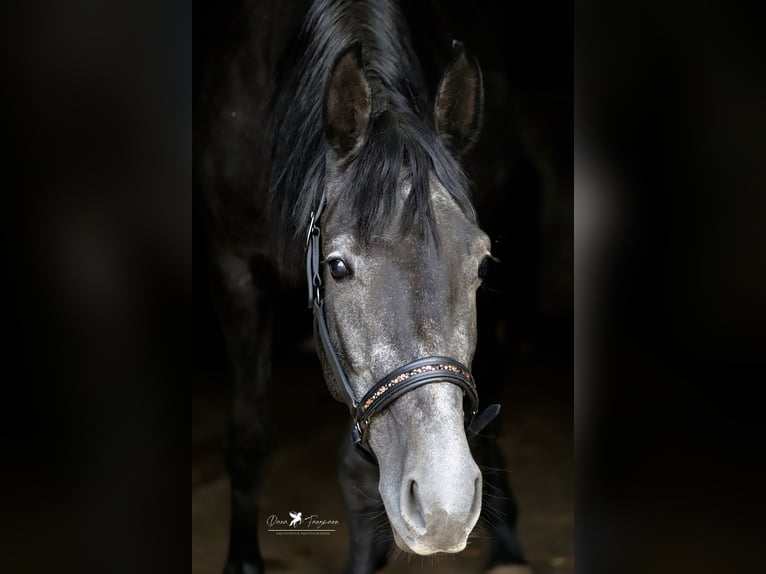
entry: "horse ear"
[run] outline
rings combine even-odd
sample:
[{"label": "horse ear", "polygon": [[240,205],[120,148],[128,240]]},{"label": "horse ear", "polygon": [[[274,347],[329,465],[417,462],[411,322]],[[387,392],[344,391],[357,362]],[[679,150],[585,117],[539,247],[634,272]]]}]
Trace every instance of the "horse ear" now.
[{"label": "horse ear", "polygon": [[446,69],[437,89],[434,113],[436,130],[446,147],[458,157],[469,151],[478,138],[481,129],[483,106],[483,83],[481,71],[477,59],[467,54],[461,42],[453,41],[453,59]]},{"label": "horse ear", "polygon": [[335,62],[327,87],[325,99],[325,123],[328,140],[340,157],[344,157],[356,149],[363,142],[369,120],[371,105],[370,87],[364,74],[360,43],[356,42],[344,51]]}]

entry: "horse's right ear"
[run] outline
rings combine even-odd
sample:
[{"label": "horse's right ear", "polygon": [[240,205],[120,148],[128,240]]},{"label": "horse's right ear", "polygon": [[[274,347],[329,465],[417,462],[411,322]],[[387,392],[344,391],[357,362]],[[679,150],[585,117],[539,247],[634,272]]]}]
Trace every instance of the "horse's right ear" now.
[{"label": "horse's right ear", "polygon": [[459,157],[468,152],[477,140],[481,129],[483,106],[483,83],[481,71],[477,59],[467,54],[461,42],[453,41],[453,59],[446,69],[437,89],[434,116],[437,133],[447,148]]},{"label": "horse's right ear", "polygon": [[361,50],[361,44],[357,42],[342,52],[334,64],[327,86],[325,97],[325,123],[328,140],[340,157],[344,157],[359,147],[363,142],[369,121],[371,106],[371,97],[370,88],[364,73]]}]

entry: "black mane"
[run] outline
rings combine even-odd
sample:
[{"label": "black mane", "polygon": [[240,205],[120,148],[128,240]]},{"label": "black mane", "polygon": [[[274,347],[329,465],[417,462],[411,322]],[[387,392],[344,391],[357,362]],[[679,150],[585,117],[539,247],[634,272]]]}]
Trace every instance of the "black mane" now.
[{"label": "black mane", "polygon": [[282,252],[289,256],[301,254],[291,244],[304,236],[311,212],[316,207],[325,184],[328,145],[324,127],[324,102],[325,86],[337,57],[354,42],[361,42],[366,75],[372,91],[372,110],[365,143],[342,167],[343,182],[339,199],[351,212],[363,241],[382,231],[391,220],[403,167],[411,178],[412,188],[404,208],[405,226],[418,229],[420,238],[437,237],[434,215],[429,196],[431,171],[470,218],[476,219],[469,197],[466,177],[457,162],[442,145],[434,130],[432,115],[418,62],[410,43],[407,27],[398,8],[390,0],[319,0],[312,3],[296,41],[284,56],[279,66],[270,133],[272,153],[270,191],[272,213],[281,238]]}]

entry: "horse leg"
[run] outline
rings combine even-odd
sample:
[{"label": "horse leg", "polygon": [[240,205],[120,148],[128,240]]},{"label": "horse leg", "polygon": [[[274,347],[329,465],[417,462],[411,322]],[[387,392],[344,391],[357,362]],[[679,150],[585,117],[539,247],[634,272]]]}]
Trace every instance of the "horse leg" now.
[{"label": "horse leg", "polygon": [[[483,498],[484,514],[492,525],[492,544],[488,567],[494,572],[524,572],[521,568],[503,569],[503,566],[520,566],[527,565],[517,532],[518,510],[517,502],[507,477],[505,461],[496,437],[500,436],[502,415],[494,421],[475,439],[478,458],[483,469]],[[483,335],[475,357],[473,367],[479,386],[480,396],[484,404],[502,403],[504,380],[504,366],[502,358],[506,354],[498,333],[501,326],[496,317],[489,314],[489,306],[479,307],[479,311],[485,313],[480,318],[480,325],[484,325]]]},{"label": "horse leg", "polygon": [[391,530],[378,489],[379,472],[377,467],[364,460],[356,452],[348,434],[344,438],[339,449],[339,479],[345,505],[350,517],[350,539],[349,560],[345,570],[346,574],[371,574],[383,568],[393,541]]},{"label": "horse leg", "polygon": [[[505,461],[496,439],[491,436],[483,436],[477,440],[484,470],[483,474],[484,488],[484,504],[492,507],[491,514],[496,517],[492,529],[492,543],[489,564],[490,569],[506,565],[527,565],[517,532],[518,509],[517,502],[505,472]],[[495,422],[486,429],[483,434],[490,435],[496,435]],[[516,572],[515,569],[507,572]],[[502,571],[499,567],[498,572]]]},{"label": "horse leg", "polygon": [[229,549],[224,570],[224,574],[254,574],[263,572],[264,568],[258,542],[258,494],[265,475],[265,466],[272,444],[265,392],[270,373],[273,312],[265,292],[255,284],[250,262],[247,258],[227,251],[216,256],[218,272],[212,286],[232,365],[233,382],[225,449],[231,489]]}]

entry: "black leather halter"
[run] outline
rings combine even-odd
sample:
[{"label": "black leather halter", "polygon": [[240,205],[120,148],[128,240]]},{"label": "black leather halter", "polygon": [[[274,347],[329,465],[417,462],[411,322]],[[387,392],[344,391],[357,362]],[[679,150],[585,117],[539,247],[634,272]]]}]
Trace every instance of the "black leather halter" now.
[{"label": "black leather halter", "polygon": [[373,416],[381,412],[401,396],[426,384],[437,382],[449,382],[461,387],[468,404],[464,406],[467,434],[469,442],[496,417],[500,410],[500,405],[492,404],[476,418],[479,403],[476,385],[469,368],[450,358],[437,356],[418,359],[399,368],[385,376],[358,401],[332,344],[325,318],[320,263],[321,231],[319,227],[319,219],[325,207],[325,198],[323,194],[316,212],[312,212],[307,234],[306,263],[309,308],[313,309],[316,336],[342,393],[344,402],[349,406],[354,422],[351,438],[358,453],[373,464],[377,464],[377,459],[368,444],[368,429]]}]

